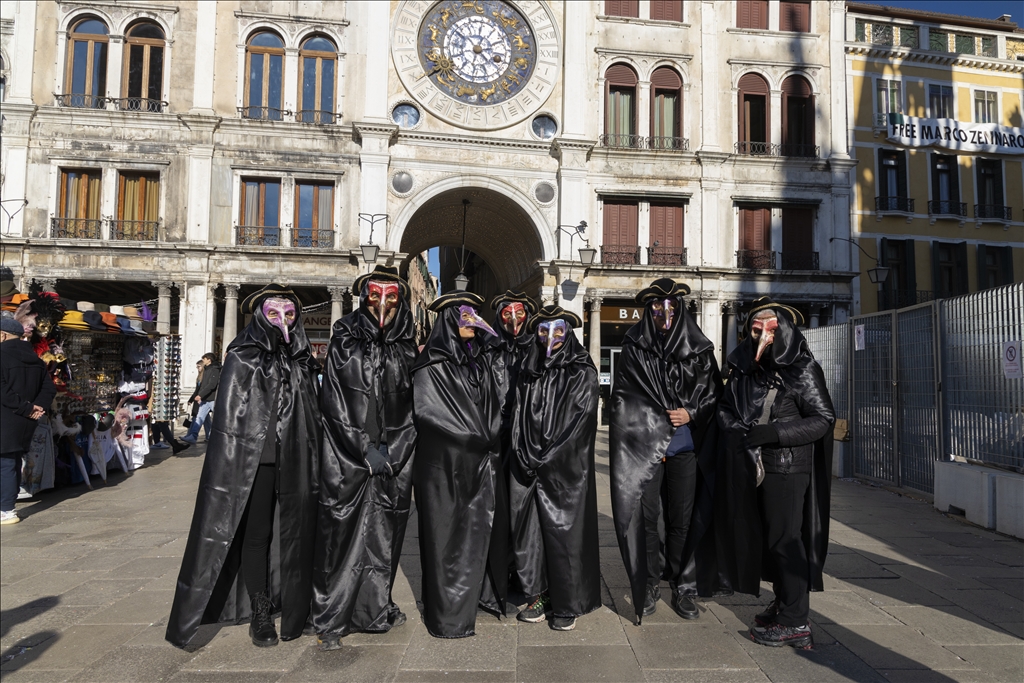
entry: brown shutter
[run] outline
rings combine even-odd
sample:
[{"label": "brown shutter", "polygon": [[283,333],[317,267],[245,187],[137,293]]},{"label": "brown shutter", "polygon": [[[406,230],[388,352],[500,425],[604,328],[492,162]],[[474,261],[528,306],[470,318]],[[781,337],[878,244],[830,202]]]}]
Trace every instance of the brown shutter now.
[{"label": "brown shutter", "polygon": [[652,87],[662,89],[679,90],[682,86],[681,78],[673,69],[666,67],[662,67],[655,70],[651,77],[651,81]]},{"label": "brown shutter", "polygon": [[810,85],[806,79],[798,75],[792,75],[784,80],[782,84],[782,92],[789,96],[795,97],[808,98],[812,96],[812,90]]},{"label": "brown shutter", "polygon": [[638,204],[634,202],[605,201],[603,205],[603,243],[608,246],[627,245],[635,246],[637,244],[638,216]]},{"label": "brown shutter", "polygon": [[606,83],[611,86],[636,87],[638,80],[636,74],[629,66],[622,64],[616,64],[608,68],[605,75]]},{"label": "brown shutter", "polygon": [[751,0],[738,0],[737,5],[737,28],[750,28]]},{"label": "brown shutter", "polygon": [[756,95],[760,95],[769,96],[769,91],[768,86],[766,82],[759,74],[749,73],[741,77],[738,84],[739,89],[745,94]]},{"label": "brown shutter", "polygon": [[606,16],[638,17],[639,13],[639,4],[638,0],[605,0],[605,12]]},{"label": "brown shutter", "polygon": [[740,249],[753,251],[770,250],[770,208],[742,208],[741,213],[741,226]]},{"label": "brown shutter", "polygon": [[783,251],[798,252],[813,252],[813,210],[805,207],[784,207],[782,213],[782,236],[783,242],[782,247]]},{"label": "brown shutter", "polygon": [[805,32],[809,32],[810,2],[800,2],[783,0],[780,4],[780,31]]},{"label": "brown shutter", "polygon": [[738,114],[737,118],[739,127],[738,141],[749,142],[745,135],[745,112],[744,99],[746,95],[760,95],[765,97],[766,119],[765,142],[770,141],[771,120],[770,115],[770,99],[768,85],[762,77],[753,73],[748,73],[741,77],[738,83]]},{"label": "brown shutter", "polygon": [[651,204],[650,246],[655,246],[656,241],[660,247],[677,249],[683,247],[683,207],[678,205],[665,205]]},{"label": "brown shutter", "polygon": [[618,245],[620,232],[619,223],[619,211],[620,205],[606,201],[603,205],[603,244],[609,246]]},{"label": "brown shutter", "polygon": [[677,22],[682,21],[682,0],[651,0],[650,7],[651,19]]},{"label": "brown shutter", "polygon": [[740,0],[737,3],[737,28],[764,29],[768,29],[768,4],[767,0]]}]

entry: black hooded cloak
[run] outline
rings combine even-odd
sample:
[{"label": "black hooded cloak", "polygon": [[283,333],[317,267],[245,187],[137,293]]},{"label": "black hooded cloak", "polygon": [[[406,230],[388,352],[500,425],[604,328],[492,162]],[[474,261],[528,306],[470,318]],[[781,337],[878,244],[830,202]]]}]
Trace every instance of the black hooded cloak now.
[{"label": "black hooded cloak", "polygon": [[[498,383],[502,408],[501,428],[502,436],[502,461],[507,471],[512,449],[510,437],[512,415],[514,408],[519,374],[524,360],[528,356],[535,337],[527,329],[527,322],[518,336],[512,336],[500,322],[501,310],[508,303],[499,303],[495,308],[497,314],[495,328],[497,336],[491,338],[494,349],[494,357],[495,378]],[[532,315],[536,312],[531,309],[528,313]]]},{"label": "black hooded cloak", "polygon": [[[769,387],[765,372],[754,359],[756,348],[749,333],[749,323],[752,317],[748,315],[748,335],[729,356],[730,375],[716,413],[722,443],[715,497],[715,521],[719,590],[759,595],[761,580],[772,581],[773,562],[764,561],[767,550],[763,544],[763,533],[756,482],[756,452],[746,445],[746,434],[759,419]],[[827,554],[832,462],[832,426],[835,421],[834,410],[821,368],[814,359],[800,331],[786,315],[780,312],[773,342],[762,357],[771,356],[770,365],[784,384],[772,407],[781,405],[782,391],[797,392],[810,415],[826,418],[830,426],[825,436],[815,441],[809,490],[805,503],[802,534],[809,565],[809,584],[812,591],[823,591],[823,566]],[[780,435],[780,443],[793,442],[791,431],[800,429],[799,421],[778,423],[772,410],[770,422]]]},{"label": "black hooded cloak", "polygon": [[432,332],[413,369],[415,423],[418,434],[413,476],[418,517],[422,576],[423,617],[428,632],[435,637],[454,638],[473,636],[478,605],[503,615],[508,576],[507,549],[508,538],[507,495],[500,460],[500,398],[494,374],[492,346],[481,329],[468,344],[458,336],[459,309],[455,304],[440,310]]},{"label": "black hooded cloak", "polygon": [[598,523],[594,457],[599,387],[596,366],[571,331],[564,344],[549,356],[535,343],[520,375],[512,436],[515,447],[511,464],[510,501],[517,572],[525,594],[532,596],[548,591],[555,617],[577,617],[601,607]]},{"label": "black hooded cloak", "polygon": [[[321,404],[324,420],[324,434],[320,476],[319,517],[314,568],[313,623],[317,633],[341,636],[360,631],[388,631],[391,627],[387,616],[395,609],[390,594],[398,569],[410,508],[412,489],[412,468],[409,464],[416,441],[410,372],[416,353],[414,319],[404,296],[400,297],[393,322],[383,330],[366,305],[365,291],[359,308],[335,323],[323,378]],[[374,403],[382,409],[385,442],[395,476],[371,476],[365,458],[369,438],[365,431],[371,392],[377,397]]]},{"label": "black hooded cloak", "polygon": [[698,475],[692,516],[684,552],[684,577],[670,577],[685,586],[697,581],[697,590],[703,594],[710,590],[711,578],[695,577],[695,554],[712,520],[717,436],[714,416],[715,406],[721,390],[721,377],[712,342],[702,332],[680,296],[674,323],[665,335],[657,328],[649,302],[642,319],[627,332],[618,361],[611,400],[611,421],[609,433],[612,506],[617,538],[631,587],[633,603],[639,620],[642,614],[648,573],[644,515],[641,511],[641,497],[666,451],[674,431],[666,411],[682,407],[691,415],[690,427],[697,457]]},{"label": "black hooded cloak", "polygon": [[199,484],[196,505],[165,636],[173,644],[182,648],[192,640],[200,624],[227,621],[239,623],[250,618],[250,600],[240,572],[241,536],[239,528],[264,447],[269,424],[275,422],[279,447],[277,466],[277,499],[268,572],[268,590],[272,603],[281,609],[281,639],[299,638],[309,615],[318,487],[320,427],[317,374],[319,369],[299,318],[290,331],[291,344],[285,344],[278,329],[268,321],[259,305],[254,304],[252,319],[229,346],[221,376],[212,433]]}]

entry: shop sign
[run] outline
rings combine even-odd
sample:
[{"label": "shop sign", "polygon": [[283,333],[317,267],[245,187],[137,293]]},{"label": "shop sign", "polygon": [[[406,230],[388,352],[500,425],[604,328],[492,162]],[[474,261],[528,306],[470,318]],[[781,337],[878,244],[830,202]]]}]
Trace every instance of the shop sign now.
[{"label": "shop sign", "polygon": [[952,119],[936,119],[912,117],[900,114],[890,113],[888,117],[887,139],[891,142],[909,147],[940,147],[965,152],[1006,154],[1007,155],[1024,155],[1024,128],[1016,128],[994,124],[984,124],[963,122]]},{"label": "shop sign", "polygon": [[632,324],[638,322],[642,319],[644,309],[641,307],[633,307],[601,306],[601,322],[625,324]]},{"label": "shop sign", "polygon": [[600,372],[599,383],[601,385],[611,385],[611,372]]},{"label": "shop sign", "polygon": [[[304,329],[308,330],[325,329],[331,329],[331,314],[329,308],[328,310],[302,314],[302,321]],[[248,324],[252,316],[248,314],[244,316],[243,326]]]}]

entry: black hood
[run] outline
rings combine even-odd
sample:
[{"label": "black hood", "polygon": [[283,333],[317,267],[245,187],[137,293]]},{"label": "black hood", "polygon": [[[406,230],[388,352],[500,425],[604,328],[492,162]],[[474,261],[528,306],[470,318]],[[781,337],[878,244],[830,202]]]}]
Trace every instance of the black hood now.
[{"label": "black hood", "polygon": [[[790,366],[813,357],[799,328],[784,314],[777,314],[778,326],[774,334],[774,340],[761,359],[768,358],[768,364],[780,369]],[[749,320],[747,325],[748,333],[744,339],[728,356],[727,363],[743,374],[751,374],[761,366],[754,360],[757,346],[749,332]]]},{"label": "black hood", "polygon": [[625,337],[638,347],[658,357],[668,361],[682,361],[705,352],[713,348],[713,344],[703,333],[686,307],[685,302],[681,297],[676,297],[677,306],[676,319],[666,335],[659,329],[653,315],[653,301],[646,305],[642,320],[630,328]]},{"label": "black hood", "polygon": [[449,362],[459,365],[471,364],[477,362],[480,356],[495,340],[494,336],[479,328],[475,328],[476,336],[467,342],[459,337],[459,323],[461,315],[457,306],[448,306],[439,312],[433,328],[413,367],[413,372],[429,365],[442,362]]}]

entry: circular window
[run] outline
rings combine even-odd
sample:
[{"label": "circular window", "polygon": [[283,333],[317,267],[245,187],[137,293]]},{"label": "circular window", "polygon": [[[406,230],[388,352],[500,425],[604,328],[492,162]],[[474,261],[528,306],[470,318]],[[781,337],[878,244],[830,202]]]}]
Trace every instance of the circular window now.
[{"label": "circular window", "polygon": [[532,120],[532,130],[535,136],[543,140],[549,140],[553,138],[557,131],[557,124],[554,119],[546,115],[539,115]]},{"label": "circular window", "polygon": [[395,106],[392,112],[392,120],[401,128],[413,128],[420,122],[420,112],[418,108],[410,104],[403,103]]},{"label": "circular window", "polygon": [[414,183],[414,178],[408,171],[399,171],[393,175],[391,185],[395,193],[400,194],[407,194],[412,190]]},{"label": "circular window", "polygon": [[551,203],[555,196],[555,188],[551,183],[545,182],[541,182],[534,188],[534,195],[537,201],[543,204]]}]

